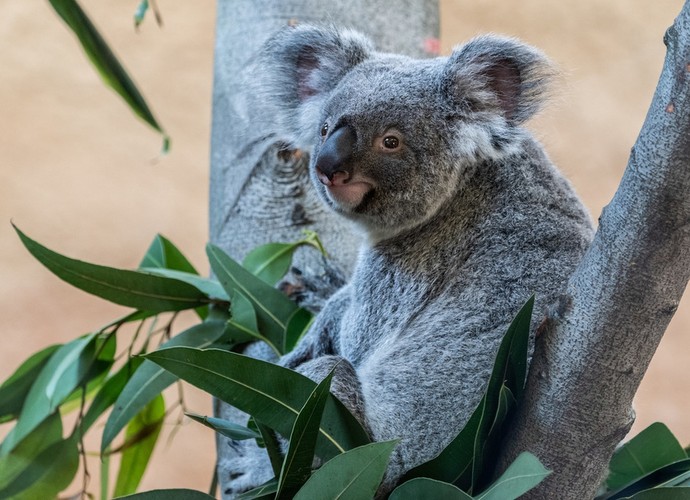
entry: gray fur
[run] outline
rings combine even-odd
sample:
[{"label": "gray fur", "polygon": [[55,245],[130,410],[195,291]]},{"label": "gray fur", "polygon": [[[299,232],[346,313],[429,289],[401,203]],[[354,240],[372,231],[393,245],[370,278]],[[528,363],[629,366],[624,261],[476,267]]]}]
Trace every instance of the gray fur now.
[{"label": "gray fur", "polygon": [[[274,106],[285,136],[311,153],[310,173],[317,193],[326,204],[359,227],[366,237],[351,281],[329,300],[303,341],[279,362],[319,381],[338,360],[344,360],[332,390],[360,418],[374,440],[403,439],[393,455],[379,494],[388,493],[407,470],[437,455],[462,428],[481,398],[501,339],[514,315],[533,292],[537,295],[533,329],[540,324],[591,241],[593,230],[588,216],[566,180],[555,169],[540,146],[520,124],[532,116],[543,101],[551,67],[539,52],[512,39],[493,36],[479,37],[456,49],[450,57],[422,60],[375,52],[366,38],[349,31],[303,26],[283,31],[268,44],[260,60],[266,75],[261,92]],[[357,141],[347,156],[347,168],[353,182],[364,179],[372,187],[352,204],[341,202],[316,175],[320,152],[335,129],[350,127]],[[393,132],[404,145],[393,153],[380,148],[381,139]],[[264,461],[263,472],[249,471],[256,481],[271,479],[270,469]],[[255,485],[242,480],[235,491]],[[323,123],[329,126],[322,138]]]}]

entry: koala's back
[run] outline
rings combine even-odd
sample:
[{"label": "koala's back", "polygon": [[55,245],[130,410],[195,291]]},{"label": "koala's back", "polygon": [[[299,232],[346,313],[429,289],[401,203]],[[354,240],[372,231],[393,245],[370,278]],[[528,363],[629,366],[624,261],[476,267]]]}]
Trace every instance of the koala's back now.
[{"label": "koala's back", "polygon": [[[499,163],[487,162],[479,166],[462,191],[448,202],[429,223],[363,250],[349,288],[350,303],[341,320],[337,353],[353,363],[361,382],[367,423],[375,440],[403,438],[389,474],[393,478],[436,455],[460,431],[482,396],[499,343],[519,308],[533,294],[537,295],[532,330],[542,321],[546,308],[553,304],[592,239],[592,227],[589,217],[566,180],[555,170],[539,146],[527,134],[520,152]],[[369,405],[375,406],[375,411],[366,411]]]}]

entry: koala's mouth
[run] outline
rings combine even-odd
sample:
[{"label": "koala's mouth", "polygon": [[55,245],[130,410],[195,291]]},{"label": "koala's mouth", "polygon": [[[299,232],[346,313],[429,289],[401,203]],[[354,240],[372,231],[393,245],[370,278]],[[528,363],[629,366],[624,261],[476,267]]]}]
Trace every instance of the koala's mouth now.
[{"label": "koala's mouth", "polygon": [[372,183],[364,180],[353,180],[343,184],[333,184],[325,186],[329,197],[333,202],[342,208],[351,210],[356,208],[361,204],[365,197],[374,187]]},{"label": "koala's mouth", "polygon": [[371,180],[360,175],[348,176],[340,176],[338,172],[330,179],[324,175],[318,175],[321,172],[317,172],[318,180],[324,185],[327,196],[332,203],[340,208],[347,210],[352,210],[358,207],[370,191],[374,189],[374,184]]}]

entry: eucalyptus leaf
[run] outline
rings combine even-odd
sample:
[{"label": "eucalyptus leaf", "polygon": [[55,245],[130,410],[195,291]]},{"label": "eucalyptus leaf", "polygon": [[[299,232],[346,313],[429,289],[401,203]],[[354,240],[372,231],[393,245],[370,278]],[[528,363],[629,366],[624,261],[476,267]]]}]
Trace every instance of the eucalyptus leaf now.
[{"label": "eucalyptus leaf", "polygon": [[230,439],[237,440],[255,439],[261,436],[260,434],[248,428],[227,420],[218,418],[199,415],[187,412],[186,415],[191,419],[209,428]]},{"label": "eucalyptus leaf", "polygon": [[[231,352],[214,349],[203,350],[183,347],[174,347],[149,353],[146,357],[193,385],[253,416],[285,437],[289,436],[297,416],[316,386],[314,382],[300,374],[286,368]],[[324,412],[316,447],[319,457],[326,459],[359,445],[368,442],[368,436],[360,424],[336,398],[329,396]]]},{"label": "eucalyptus leaf", "polygon": [[254,276],[217,247],[210,244],[207,247],[207,252],[212,269],[223,287],[231,297],[236,289],[250,300],[256,312],[259,332],[273,343],[280,350],[281,354],[285,352],[285,333],[289,319],[298,307],[281,292]]},{"label": "eucalyptus leaf", "polygon": [[0,457],[6,455],[23,439],[34,430],[63,403],[82,382],[91,368],[95,357],[96,339],[96,334],[91,334],[72,341],[58,348],[43,368],[29,391],[14,429],[5,439],[0,447]]},{"label": "eucalyptus leaf", "polygon": [[143,267],[141,271],[154,275],[172,279],[189,284],[201,292],[210,299],[229,301],[229,297],[221,285],[217,281],[186,272],[170,269]]},{"label": "eucalyptus leaf", "polygon": [[189,489],[159,489],[120,497],[116,497],[119,499],[136,500],[213,500],[215,498],[205,493]]},{"label": "eucalyptus leaf", "polygon": [[240,494],[235,497],[235,500],[272,500],[275,496],[277,489],[278,482],[275,478],[262,485],[259,487]]},{"label": "eucalyptus leaf", "polygon": [[196,275],[199,274],[195,268],[183,253],[167,238],[158,233],[154,238],[138,268],[155,268],[175,270]]},{"label": "eucalyptus leaf", "polygon": [[17,369],[0,387],[0,423],[6,422],[17,417],[19,414],[30,389],[42,369],[56,350],[61,346],[59,345],[52,345],[34,354],[21,364]]},{"label": "eucalyptus leaf", "polygon": [[[77,471],[79,460],[77,441],[74,436],[64,440],[60,438],[42,448],[38,453],[23,456],[26,465],[8,481],[0,480],[0,498],[11,498],[15,500],[34,500],[40,498],[53,498],[71,483]],[[24,440],[7,457],[10,465],[19,456],[24,454]],[[4,474],[4,467],[0,467],[0,474]]]},{"label": "eucalyptus leaf", "polygon": [[157,131],[163,134],[163,152],[167,152],[169,148],[169,139],[158,122],[153,115],[147,103],[136,86],[94,25],[75,0],[50,0],[50,4],[77,37],[84,51],[105,83],[121,96],[135,114]]},{"label": "eucalyptus leaf", "polygon": [[306,237],[299,241],[292,243],[270,243],[259,246],[248,253],[243,261],[243,267],[273,287],[287,273],[291,265],[294,253],[301,245],[310,245],[321,251],[325,256],[325,251],[321,242],[315,232],[311,231],[305,231]]},{"label": "eucalyptus leaf", "polygon": [[62,422],[59,413],[56,412],[49,416],[32,432],[19,442],[17,446],[8,454],[0,458],[0,490],[5,488],[24,470],[31,465],[35,458],[44,450],[50,446],[62,440]]},{"label": "eucalyptus leaf", "polygon": [[630,497],[645,490],[659,486],[667,486],[670,482],[671,484],[678,478],[683,479],[690,470],[690,458],[686,458],[666,465],[646,474],[632,482],[614,491],[606,493],[597,497],[597,500],[616,500]]},{"label": "eucalyptus leaf", "polygon": [[[177,377],[149,361],[145,361],[136,370],[120,393],[108,418],[102,435],[101,452],[104,452],[116,436],[134,416],[167,387],[179,379]],[[194,326],[172,338],[160,347],[182,346],[205,347],[210,345],[223,335],[224,328],[224,321],[208,321],[199,325]]]},{"label": "eucalyptus leaf", "polygon": [[304,483],[310,476],[320,424],[334,372],[332,370],[314,389],[296,418],[290,435],[288,448],[280,474],[276,498],[291,497],[296,489]]},{"label": "eucalyptus leaf", "polygon": [[144,360],[140,358],[130,358],[119,370],[116,374],[112,376],[102,385],[81,421],[79,427],[82,437],[95,422],[107,409],[113,405],[123,390],[127,383]]},{"label": "eucalyptus leaf", "polygon": [[476,500],[514,500],[533,488],[546,478],[551,472],[542,465],[538,458],[528,452],[522,452],[498,479],[482,493],[476,496]]},{"label": "eucalyptus leaf", "polygon": [[659,488],[649,489],[638,493],[628,498],[632,500],[690,500],[690,487],[661,487]]},{"label": "eucalyptus leaf", "polygon": [[392,452],[398,441],[375,442],[345,452],[331,459],[315,472],[294,497],[295,500],[331,499],[346,500],[358,500],[373,498],[383,477]]},{"label": "eucalyptus leaf", "polygon": [[284,458],[279,438],[274,430],[257,420],[252,418],[251,421],[260,434],[261,438],[257,440],[257,444],[261,443],[260,447],[264,448],[267,452],[270,463],[276,478],[280,475]]},{"label": "eucalyptus leaf", "polygon": [[455,486],[451,484],[436,480],[427,478],[415,478],[403,483],[394,490],[389,497],[389,500],[437,500],[441,499],[448,500],[472,500],[472,497]]},{"label": "eucalyptus leaf", "polygon": [[285,337],[285,351],[288,352],[292,351],[302,337],[307,331],[311,325],[314,319],[314,315],[306,309],[299,307],[288,320]]},{"label": "eucalyptus leaf", "polygon": [[65,257],[41,245],[24,234],[14,226],[22,242],[31,254],[59,278],[84,291],[114,303],[152,312],[176,311],[205,305],[209,301],[206,295],[190,284],[177,280],[138,271],[122,270],[93,264]]},{"label": "eucalyptus leaf", "polygon": [[610,462],[609,468],[610,472],[607,481],[608,489],[615,490],[667,464],[688,458],[683,448],[667,426],[658,422],[652,424],[643,430],[629,441],[616,450]]},{"label": "eucalyptus leaf", "polygon": [[238,290],[234,290],[231,302],[231,318],[227,326],[234,331],[232,333],[234,340],[259,340],[265,342],[279,357],[281,353],[279,345],[277,345],[270,339],[259,333],[259,329],[256,312],[252,303],[243,293]]},{"label": "eucalyptus leaf", "polygon": [[130,443],[123,451],[118,476],[116,481],[114,493],[114,497],[130,494],[135,492],[142,478],[147,466],[161,430],[165,416],[165,405],[163,397],[160,393],[136,415],[128,425],[125,434],[125,442]]}]

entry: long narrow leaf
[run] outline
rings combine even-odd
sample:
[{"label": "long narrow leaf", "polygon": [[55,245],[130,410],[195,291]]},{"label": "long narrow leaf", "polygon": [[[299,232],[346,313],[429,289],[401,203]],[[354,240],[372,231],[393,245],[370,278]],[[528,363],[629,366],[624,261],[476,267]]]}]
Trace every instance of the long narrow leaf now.
[{"label": "long narrow leaf", "polygon": [[298,492],[295,496],[295,500],[331,499],[346,500],[357,500],[373,498],[387,467],[392,452],[398,441],[387,441],[368,444],[348,451],[335,457],[318,469]]},{"label": "long narrow leaf", "polygon": [[[294,371],[266,362],[231,352],[214,349],[204,350],[180,347],[157,350],[145,356],[181,378],[220,399],[252,415],[258,420],[274,429],[285,437],[289,436],[297,416],[316,386],[313,381]],[[317,442],[317,454],[324,460],[369,441],[366,432],[358,422],[336,398],[329,396],[324,413]]]},{"label": "long narrow leaf", "polygon": [[389,497],[389,500],[437,500],[441,499],[446,500],[472,500],[472,497],[455,486],[451,484],[427,478],[416,478],[403,483],[394,490]]},{"label": "long narrow leaf", "polygon": [[209,298],[195,287],[181,281],[141,272],[117,269],[93,264],[65,257],[45,247],[28,237],[14,226],[23,244],[31,254],[59,278],[84,291],[115,303],[153,312],[173,311],[198,307],[209,302]]},{"label": "long narrow leaf", "polygon": [[142,478],[148,464],[162,427],[165,415],[165,406],[163,396],[159,394],[128,424],[125,436],[127,442],[135,441],[123,451],[118,475],[115,486],[114,497],[130,494],[135,492]]},{"label": "long narrow leaf", "polygon": [[133,112],[153,128],[162,134],[164,138],[163,152],[167,152],[169,145],[169,139],[151,111],[145,100],[130,77],[93,24],[75,0],[50,0],[51,5],[77,37],[83,49],[105,83],[121,96],[129,106]]},{"label": "long narrow leaf", "polygon": [[208,494],[194,490],[186,489],[160,489],[119,497],[116,498],[120,499],[135,500],[214,500],[214,497],[208,495]]},{"label": "long narrow leaf", "polygon": [[6,422],[18,416],[30,389],[42,369],[56,350],[61,346],[58,345],[52,345],[34,354],[21,364],[17,369],[0,387],[0,423]]},{"label": "long narrow leaf", "polygon": [[24,470],[30,465],[41,452],[50,446],[62,440],[62,422],[59,413],[56,412],[48,417],[32,432],[19,442],[17,446],[8,454],[0,458],[0,490],[5,488]]},{"label": "long narrow leaf", "polygon": [[18,500],[33,500],[39,498],[53,498],[70,484],[77,471],[79,459],[76,439],[72,437],[64,440],[60,440],[48,446],[31,459],[30,464],[25,468],[5,486],[0,489],[0,498],[10,498]]},{"label": "long narrow leaf", "polygon": [[156,268],[176,270],[196,275],[200,274],[187,258],[170,240],[159,234],[157,234],[154,238],[138,268]]},{"label": "long narrow leaf", "polygon": [[515,460],[497,480],[488,488],[482,493],[475,498],[478,500],[514,500],[533,488],[552,472],[546,469],[534,455],[528,452],[522,452]]},{"label": "long narrow leaf", "polygon": [[236,440],[255,439],[260,437],[260,434],[248,428],[227,420],[199,415],[191,413],[186,413],[187,416],[193,420],[209,428],[230,439]]},{"label": "long narrow leaf", "polygon": [[35,429],[62,404],[65,399],[78,387],[91,368],[95,355],[96,334],[92,334],[67,343],[60,347],[52,356],[41,371],[27,396],[14,429],[4,440],[0,449],[0,456],[6,455],[24,438]]},{"label": "long narrow leaf", "polygon": [[235,497],[235,500],[273,500],[277,491],[278,482],[275,478],[258,487],[243,493],[241,493]]},{"label": "long narrow leaf", "polygon": [[[105,451],[116,436],[134,416],[167,387],[179,379],[174,375],[166,371],[150,361],[145,361],[135,372],[119,395],[105,426],[102,437],[101,452]],[[220,338],[224,330],[224,323],[220,321],[208,321],[182,332],[165,343],[162,347],[180,346],[207,347]]]},{"label": "long narrow leaf", "polygon": [[610,462],[609,468],[610,472],[607,481],[607,487],[611,490],[617,489],[667,464],[688,458],[684,450],[676,438],[664,424],[658,422],[652,424],[638,434],[629,441],[616,450]]},{"label": "long narrow leaf", "polygon": [[286,493],[289,498],[295,489],[304,483],[310,476],[321,419],[325,406],[334,372],[332,371],[315,388],[295,420],[290,436],[288,448],[280,475],[276,498],[283,498]]},{"label": "long narrow leaf", "polygon": [[236,289],[250,300],[256,311],[258,324],[260,333],[269,339],[274,345],[278,347],[281,353],[285,352],[285,333],[289,319],[298,307],[282,293],[256,277],[250,273],[216,246],[209,244],[206,249],[212,269],[220,282],[231,297]]},{"label": "long narrow leaf", "polygon": [[690,471],[690,458],[682,460],[668,464],[645,475],[615,491],[607,493],[597,498],[597,500],[616,500],[630,497],[642,491],[659,486],[664,486],[668,483]]}]

